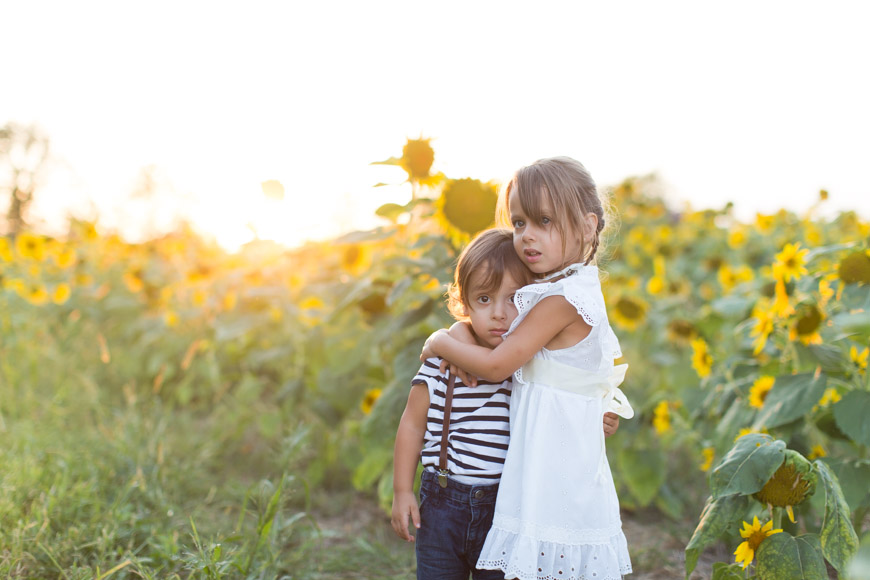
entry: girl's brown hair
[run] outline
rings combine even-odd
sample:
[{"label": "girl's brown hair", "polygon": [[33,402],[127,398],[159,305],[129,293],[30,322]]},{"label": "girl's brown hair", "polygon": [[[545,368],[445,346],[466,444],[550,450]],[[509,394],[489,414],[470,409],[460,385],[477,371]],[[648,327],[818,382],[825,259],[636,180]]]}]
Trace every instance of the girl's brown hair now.
[{"label": "girl's brown hair", "polygon": [[[605,226],[605,210],[594,181],[589,173],[581,163],[569,157],[562,156],[542,159],[518,170],[506,186],[499,200],[497,211],[497,221],[498,225],[513,227],[510,216],[509,197],[516,190],[523,211],[528,218],[540,223],[543,217],[550,218],[561,235],[564,255],[567,235],[580,234],[581,246],[581,258],[587,265],[593,260],[600,243],[600,235]],[[590,212],[597,217],[597,227],[592,237],[591,245],[587,248],[586,239],[587,230],[586,217]],[[545,216],[542,208],[548,204],[554,214]]]},{"label": "girl's brown hair", "polygon": [[466,319],[464,308],[470,308],[469,293],[472,288],[487,293],[496,292],[501,285],[505,272],[509,273],[512,278],[523,285],[531,283],[532,275],[520,259],[513,247],[513,231],[503,228],[493,228],[480,233],[467,245],[460,255],[454,273],[454,282],[448,287],[448,310],[458,320]]}]

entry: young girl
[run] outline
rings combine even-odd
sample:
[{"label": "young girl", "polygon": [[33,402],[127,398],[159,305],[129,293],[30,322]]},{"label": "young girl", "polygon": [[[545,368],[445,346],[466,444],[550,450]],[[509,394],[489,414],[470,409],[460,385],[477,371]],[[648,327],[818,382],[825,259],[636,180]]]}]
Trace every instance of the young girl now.
[{"label": "young girl", "polygon": [[514,250],[539,280],[514,294],[518,313],[502,343],[491,349],[461,343],[441,330],[429,339],[422,356],[438,355],[486,381],[514,373],[510,410],[511,443],[506,457],[492,525],[477,563],[479,568],[503,570],[506,578],[535,579],[616,579],[632,571],[619,513],[619,506],[600,431],[602,413],[612,410],[628,419],[634,412],[617,386],[622,382],[627,365],[614,366],[614,359],[622,356],[618,341],[609,325],[594,259],[605,220],[603,208],[592,178],[580,163],[565,156],[541,160],[516,172],[499,202],[499,220],[512,223]]},{"label": "young girl", "polygon": [[[408,529],[409,517],[416,528],[417,575],[419,579],[467,580],[470,572],[475,579],[503,579],[503,572],[474,569],[482,546],[491,524],[499,481],[509,440],[510,373],[472,388],[456,381],[449,425],[447,463],[449,474],[440,484],[435,470],[439,462],[448,375],[439,368],[441,360],[433,359],[425,362],[413,380],[408,402],[398,429],[394,454],[394,497],[392,511],[392,526],[399,537],[408,541],[414,540]],[[449,294],[448,308],[456,318],[470,322],[471,334],[476,345],[489,349],[498,345],[517,313],[513,302],[514,292],[532,280],[530,273],[514,251],[511,232],[507,230],[487,230],[474,239],[461,254]],[[421,499],[419,511],[413,491],[414,478],[421,455],[424,467],[420,492]],[[605,432],[612,433],[618,425],[618,417],[605,417]]]}]

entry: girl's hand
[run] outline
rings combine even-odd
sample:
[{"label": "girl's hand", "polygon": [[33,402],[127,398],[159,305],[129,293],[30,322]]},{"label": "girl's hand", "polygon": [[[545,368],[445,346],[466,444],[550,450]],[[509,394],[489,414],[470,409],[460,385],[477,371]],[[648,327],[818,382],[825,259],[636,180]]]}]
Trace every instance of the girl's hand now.
[{"label": "girl's hand", "polygon": [[608,412],[604,414],[603,421],[603,426],[605,437],[608,437],[612,435],[618,430],[619,424],[619,417],[616,413]]},{"label": "girl's hand", "polygon": [[414,493],[409,491],[397,493],[394,497],[392,505],[392,509],[391,524],[397,536],[402,539],[408,542],[415,541],[415,537],[409,533],[408,520],[409,515],[415,528],[419,529],[421,524],[419,510]]}]

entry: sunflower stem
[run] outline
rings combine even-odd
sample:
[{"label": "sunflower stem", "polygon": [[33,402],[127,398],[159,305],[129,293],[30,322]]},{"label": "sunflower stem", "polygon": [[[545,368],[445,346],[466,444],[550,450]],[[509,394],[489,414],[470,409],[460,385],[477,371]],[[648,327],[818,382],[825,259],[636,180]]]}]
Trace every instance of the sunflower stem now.
[{"label": "sunflower stem", "polygon": [[779,507],[772,507],[772,516],[773,524],[772,529],[781,529],[782,513],[783,509]]}]

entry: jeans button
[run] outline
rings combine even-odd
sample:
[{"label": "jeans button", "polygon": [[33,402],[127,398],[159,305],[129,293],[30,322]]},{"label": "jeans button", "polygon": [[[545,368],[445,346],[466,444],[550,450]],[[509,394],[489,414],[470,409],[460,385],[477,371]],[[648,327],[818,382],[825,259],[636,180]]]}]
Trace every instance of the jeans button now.
[{"label": "jeans button", "polygon": [[484,495],[484,491],[479,489],[473,493],[475,499],[481,499]]}]

